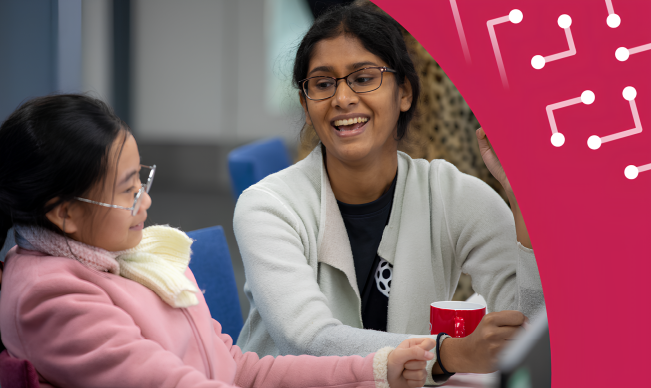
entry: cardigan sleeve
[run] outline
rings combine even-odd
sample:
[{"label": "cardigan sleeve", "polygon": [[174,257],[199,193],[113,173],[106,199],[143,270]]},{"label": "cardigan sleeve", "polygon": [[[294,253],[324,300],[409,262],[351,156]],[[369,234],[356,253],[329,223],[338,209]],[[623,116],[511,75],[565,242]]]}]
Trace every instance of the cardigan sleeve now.
[{"label": "cardigan sleeve", "polygon": [[[306,354],[320,356],[366,355],[385,346],[396,346],[410,336],[405,334],[398,334],[367,330],[351,327],[334,318],[327,299],[320,289],[312,267],[308,263],[305,252],[310,248],[305,245],[298,216],[275,195],[263,190],[250,188],[239,197],[234,216],[234,229],[244,264],[251,301],[262,322],[256,322],[251,336],[263,336],[265,328],[281,354]],[[252,341],[261,341],[258,337]],[[254,319],[250,314],[249,321]]]},{"label": "cardigan sleeve", "polygon": [[7,338],[3,336],[9,351],[20,348],[41,376],[54,386],[69,387],[163,387],[226,388],[231,386],[221,381],[208,380],[205,375],[194,368],[184,364],[182,360],[174,354],[164,349],[156,342],[143,338],[140,329],[126,312],[112,303],[108,295],[98,285],[67,274],[55,273],[40,276],[30,287],[24,289],[16,304],[13,318],[16,329],[10,331],[16,334]]},{"label": "cardigan sleeve", "polygon": [[544,306],[544,298],[535,256],[532,250],[524,247],[517,240],[512,212],[499,195],[483,181],[459,171],[451,164],[444,162],[438,162],[434,165],[432,180],[439,189],[433,192],[433,198],[439,195],[443,205],[444,216],[457,265],[463,273],[471,275],[473,288],[486,299],[488,311],[518,310],[531,317]]}]

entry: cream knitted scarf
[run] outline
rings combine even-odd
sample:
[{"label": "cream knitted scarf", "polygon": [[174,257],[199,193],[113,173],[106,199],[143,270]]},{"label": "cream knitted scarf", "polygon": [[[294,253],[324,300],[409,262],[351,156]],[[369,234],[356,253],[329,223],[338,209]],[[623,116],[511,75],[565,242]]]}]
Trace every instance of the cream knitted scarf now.
[{"label": "cream knitted scarf", "polygon": [[143,240],[135,247],[124,251],[112,252],[65,237],[43,228],[15,225],[16,242],[21,248],[43,252],[53,256],[64,257],[77,260],[95,270],[113,273],[137,282],[152,290],[164,301],[174,308],[188,307],[198,304],[196,293],[199,289],[183,274],[189,265],[192,240],[182,231],[166,226],[158,225],[143,229]]}]

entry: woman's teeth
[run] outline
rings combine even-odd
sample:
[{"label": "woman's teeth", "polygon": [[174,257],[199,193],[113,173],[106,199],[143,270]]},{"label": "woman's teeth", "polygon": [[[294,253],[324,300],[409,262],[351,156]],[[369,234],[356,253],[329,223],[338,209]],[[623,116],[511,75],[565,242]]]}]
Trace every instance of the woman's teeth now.
[{"label": "woman's teeth", "polygon": [[360,118],[353,118],[341,120],[336,120],[333,125],[337,127],[342,126],[351,125],[353,124],[367,122],[369,118],[362,117],[358,117]]}]

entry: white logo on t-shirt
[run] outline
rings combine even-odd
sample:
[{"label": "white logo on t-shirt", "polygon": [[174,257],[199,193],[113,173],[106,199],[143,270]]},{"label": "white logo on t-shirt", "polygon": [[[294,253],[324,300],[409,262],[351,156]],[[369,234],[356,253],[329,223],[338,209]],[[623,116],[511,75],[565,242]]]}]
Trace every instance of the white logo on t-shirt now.
[{"label": "white logo on t-shirt", "polygon": [[382,258],[375,272],[375,277],[376,283],[378,290],[388,298],[389,296],[392,277],[392,270],[393,266],[387,261]]}]

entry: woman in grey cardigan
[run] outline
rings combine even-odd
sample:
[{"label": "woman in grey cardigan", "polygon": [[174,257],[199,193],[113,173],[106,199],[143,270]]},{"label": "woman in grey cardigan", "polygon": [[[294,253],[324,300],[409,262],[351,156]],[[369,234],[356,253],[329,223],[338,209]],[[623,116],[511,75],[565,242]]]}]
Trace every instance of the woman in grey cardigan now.
[{"label": "woman in grey cardigan", "polygon": [[486,299],[490,311],[473,334],[463,339],[447,338],[440,343],[440,360],[429,365],[434,375],[449,372],[492,372],[497,353],[520,328],[526,317],[545,305],[538,273],[527,230],[509,182],[482,129],[476,131],[485,164],[508,192],[512,213],[495,191],[478,179],[460,172],[454,166],[442,160],[415,160],[396,150],[416,109],[419,93],[419,81],[396,22],[384,15],[356,6],[335,9],[317,19],[298,48],[293,75],[308,124],[314,127],[321,142],[306,159],[253,185],[238,198],[233,225],[248,279],[244,289],[252,306],[237,343],[244,349],[270,355],[293,354],[332,355],[368,354],[382,345],[395,345],[412,335],[429,335],[429,303],[451,299],[461,273],[470,273],[474,289]]}]

